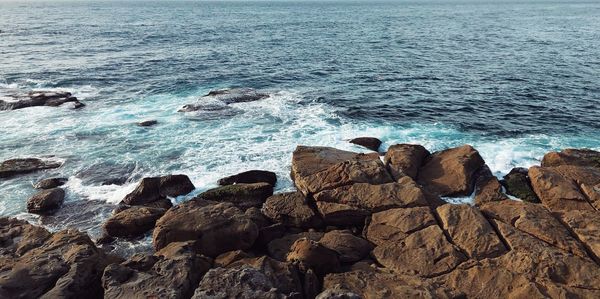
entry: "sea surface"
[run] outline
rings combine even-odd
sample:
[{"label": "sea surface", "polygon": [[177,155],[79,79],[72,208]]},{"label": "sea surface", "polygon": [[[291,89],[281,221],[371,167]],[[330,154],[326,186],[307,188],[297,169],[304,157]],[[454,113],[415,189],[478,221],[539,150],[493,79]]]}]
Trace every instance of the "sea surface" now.
[{"label": "sea surface", "polygon": [[[330,146],[357,151],[365,150],[347,143],[348,138],[370,135],[384,140],[383,148],[396,143],[420,143],[432,151],[468,143],[476,147],[499,178],[514,167],[536,165],[545,152],[570,147],[600,148],[600,3],[571,1],[333,1],[323,2],[271,1],[249,2],[162,1],[114,1],[0,2],[0,94],[38,90],[69,90],[88,106],[82,109],[40,107],[0,112],[0,161],[20,157],[46,157],[65,162],[56,170],[0,181],[0,215],[16,216],[45,224],[51,229],[75,227],[97,235],[113,204],[118,203],[142,177],[175,173],[188,174],[197,188],[193,194],[174,199],[177,203],[213,186],[220,177],[251,169],[266,169],[278,173],[277,191],[293,190],[289,175],[291,154],[297,144]],[[182,105],[195,103],[210,90],[235,87],[252,88],[271,94],[266,100],[233,104],[234,112],[195,118],[177,111]],[[59,216],[40,218],[26,213],[26,199],[35,193],[31,183],[52,175],[68,177],[66,207]],[[101,185],[105,177],[126,178],[125,185]],[[136,121],[155,119],[160,124],[147,128],[135,126]]]}]

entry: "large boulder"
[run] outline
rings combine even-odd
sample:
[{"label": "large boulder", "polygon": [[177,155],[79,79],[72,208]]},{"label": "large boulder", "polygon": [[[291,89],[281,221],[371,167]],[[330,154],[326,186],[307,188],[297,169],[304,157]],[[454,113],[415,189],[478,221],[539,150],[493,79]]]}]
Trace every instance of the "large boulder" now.
[{"label": "large boulder", "polygon": [[317,274],[322,275],[333,272],[339,271],[340,265],[339,256],[337,252],[324,246],[318,242],[305,238],[295,241],[286,257],[287,262],[297,263],[300,269],[304,272],[308,271],[310,269],[314,270]]},{"label": "large boulder", "polygon": [[486,202],[495,201],[501,201],[509,198],[502,192],[502,186],[499,180],[493,175],[491,171],[485,164],[475,175],[477,178],[475,182],[475,196],[474,201],[476,205],[479,205]]},{"label": "large boulder", "polygon": [[189,178],[185,175],[178,174],[180,175],[169,175],[160,177],[159,188],[161,195],[171,197],[176,197],[182,195],[188,194],[195,189],[195,187]]},{"label": "large boulder", "polygon": [[86,234],[73,230],[64,230],[52,234],[42,228],[34,226],[24,221],[7,218],[0,218],[0,274],[0,298],[102,298],[101,276],[105,267],[114,260],[96,247]]},{"label": "large boulder", "polygon": [[528,173],[530,178],[533,189],[543,204],[553,211],[576,210],[594,210],[575,181],[562,175],[558,170],[554,168],[534,166],[530,168]]},{"label": "large boulder", "polygon": [[373,247],[369,242],[362,238],[355,236],[350,231],[334,230],[324,234],[324,236],[318,241],[324,246],[337,252],[338,253],[340,262],[345,263],[354,263],[366,258]]},{"label": "large boulder", "polygon": [[168,176],[156,177],[151,177],[143,178],[132,192],[126,195],[122,202],[123,204],[130,205],[144,205],[162,200],[167,196],[174,197],[186,194],[196,189],[187,176],[183,175],[166,175]]},{"label": "large boulder", "polygon": [[291,234],[285,235],[280,238],[275,239],[270,242],[267,247],[269,256],[277,260],[281,261],[285,261],[288,253],[289,253],[292,246],[296,241],[300,239],[305,238],[315,241],[319,241],[325,234],[321,232],[317,232],[312,231],[308,232],[303,232],[295,234]]},{"label": "large boulder", "polygon": [[42,214],[50,214],[54,212],[61,207],[64,201],[65,195],[65,191],[60,188],[54,188],[52,189],[42,190],[34,195],[28,199],[27,204],[27,209],[29,213]]},{"label": "large boulder", "polygon": [[25,94],[16,94],[0,99],[0,110],[13,110],[39,106],[49,106],[54,107],[59,106],[65,103],[73,103],[73,108],[78,108],[85,106],[80,101],[69,92],[51,91],[33,91]]},{"label": "large boulder", "polygon": [[134,206],[119,212],[113,215],[105,222],[103,227],[106,234],[112,237],[136,237],[141,235],[152,229],[157,221],[166,211],[166,209],[138,206]]},{"label": "large boulder", "polygon": [[277,179],[276,174],[273,172],[261,170],[251,170],[243,172],[237,174],[219,179],[218,182],[219,185],[230,185],[244,183],[242,184],[263,183],[267,183],[273,186],[275,186]]},{"label": "large boulder", "polygon": [[157,221],[153,234],[153,245],[156,250],[160,250],[172,242],[193,241],[199,253],[207,256],[214,257],[222,253],[237,249],[246,250],[251,247],[258,236],[258,227],[249,217],[231,203],[220,203],[202,200],[191,200],[172,208],[162,217]]},{"label": "large boulder", "polygon": [[365,229],[365,235],[368,240],[377,245],[380,245],[389,241],[394,242],[400,241],[404,239],[411,233],[425,228],[437,224],[436,219],[429,207],[418,207],[416,208],[402,208],[392,209],[373,214],[368,225]]},{"label": "large boulder", "polygon": [[382,143],[378,138],[370,137],[359,137],[349,140],[350,143],[362,146],[373,151],[377,152],[379,149]]},{"label": "large boulder", "polygon": [[4,161],[0,165],[0,178],[10,178],[22,174],[26,174],[42,170],[49,169],[57,168],[61,166],[60,162],[47,161],[35,158],[25,158],[23,159],[13,159]]},{"label": "large boulder", "polygon": [[413,179],[417,179],[418,171],[424,161],[430,154],[423,146],[410,144],[397,144],[389,147],[384,159],[385,163],[393,177],[395,181],[404,176],[408,176]]},{"label": "large boulder", "polygon": [[154,255],[145,255],[139,254],[135,255],[125,262],[108,266],[104,272],[102,279],[105,298],[186,298],[190,298],[203,275],[210,269],[212,263],[209,259],[194,252],[191,242],[178,242],[170,244],[165,248]]},{"label": "large boulder", "polygon": [[419,170],[418,175],[418,181],[427,189],[433,193],[442,196],[465,196],[470,195],[473,191],[476,179],[475,173],[486,164],[483,159],[477,151],[471,145],[464,145],[459,147],[447,149],[439,152],[433,153]]},{"label": "large boulder", "polygon": [[266,183],[254,183],[250,184],[242,184],[228,185],[215,188],[206,191],[197,196],[196,199],[223,202],[229,202],[234,204],[240,208],[245,209],[252,207],[261,207],[267,198],[273,195],[273,185]]},{"label": "large boulder", "polygon": [[50,189],[62,186],[66,183],[68,179],[66,178],[47,178],[49,179],[45,179],[41,180],[34,185],[34,188],[39,189]]},{"label": "large boulder", "polygon": [[507,194],[511,195],[520,199],[524,201],[535,203],[541,202],[535,193],[532,188],[528,173],[528,169],[524,168],[513,168],[508,174],[503,177],[503,184],[506,189]]},{"label": "large boulder", "polygon": [[302,228],[318,227],[322,222],[320,218],[309,205],[305,196],[299,192],[290,192],[288,193],[276,194],[267,199],[262,208],[262,213],[270,219],[275,222],[281,223],[287,226],[292,226]]},{"label": "large boulder", "polygon": [[600,152],[588,149],[565,149],[559,152],[550,152],[545,155],[544,156],[541,162],[541,167],[550,167],[563,165],[580,166],[587,166],[600,168]]}]

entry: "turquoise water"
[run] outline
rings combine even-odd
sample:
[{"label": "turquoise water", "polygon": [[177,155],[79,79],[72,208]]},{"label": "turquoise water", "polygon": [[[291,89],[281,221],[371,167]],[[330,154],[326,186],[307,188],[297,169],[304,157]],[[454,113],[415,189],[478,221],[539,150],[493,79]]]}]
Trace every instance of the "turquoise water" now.
[{"label": "turquoise water", "polygon": [[[289,176],[291,153],[297,144],[330,146],[363,152],[345,140],[359,136],[376,136],[384,141],[383,148],[399,142],[421,143],[432,151],[467,143],[475,146],[498,177],[515,167],[537,164],[545,152],[568,147],[600,148],[598,107],[600,103],[600,4],[539,2],[520,3],[444,2],[220,2],[52,2],[16,3],[0,2],[0,93],[33,90],[69,90],[88,106],[83,109],[40,107],[0,112],[0,160],[21,157],[44,156],[63,161],[65,166],[53,171],[0,181],[0,215],[16,215],[36,221],[36,217],[25,213],[26,199],[34,193],[31,183],[53,174],[71,178],[66,186],[68,202],[95,201],[117,204],[142,176],[186,173],[198,188],[193,194],[214,186],[220,177],[251,169],[274,170],[278,175],[277,191],[293,189]],[[271,94],[268,99],[232,105],[236,112],[205,118],[176,113],[182,105],[194,103],[211,89],[248,86]],[[87,222],[66,220],[49,222],[50,229],[74,226],[96,232],[106,213],[97,211]],[[126,177],[125,185],[100,185],[101,177]],[[135,127],[135,122],[155,118],[160,124],[149,128]]]}]

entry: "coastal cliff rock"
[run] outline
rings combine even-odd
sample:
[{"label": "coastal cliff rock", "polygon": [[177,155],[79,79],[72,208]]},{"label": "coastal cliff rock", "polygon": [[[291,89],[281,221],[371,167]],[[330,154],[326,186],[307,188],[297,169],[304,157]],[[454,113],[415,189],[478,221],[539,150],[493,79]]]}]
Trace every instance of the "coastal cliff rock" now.
[{"label": "coastal cliff rock", "polygon": [[13,177],[17,175],[26,174],[42,170],[49,169],[57,168],[61,166],[61,163],[43,160],[35,158],[26,158],[22,159],[13,159],[5,161],[0,164],[0,178],[9,178]]},{"label": "coastal cliff rock", "polygon": [[73,108],[77,109],[85,106],[80,101],[69,92],[39,91],[35,91],[24,94],[16,94],[10,95],[3,100],[0,100],[0,110],[13,110],[39,106],[48,106],[55,107],[67,103],[73,103]]},{"label": "coastal cliff rock", "polygon": [[298,192],[277,194],[272,196],[267,199],[262,208],[262,213],[271,220],[289,226],[293,226],[303,228],[317,227],[321,225],[322,221],[312,208],[309,205],[305,196]]},{"label": "coastal cliff rock", "polygon": [[42,214],[50,214],[60,208],[64,201],[65,195],[65,191],[60,188],[54,188],[52,189],[42,190],[28,199],[27,204],[27,210],[29,213]]},{"label": "coastal cliff rock", "polygon": [[389,147],[384,159],[384,161],[394,179],[397,180],[403,176],[408,176],[414,180],[417,179],[418,170],[422,165],[424,161],[430,154],[423,146],[410,144],[397,144]]}]

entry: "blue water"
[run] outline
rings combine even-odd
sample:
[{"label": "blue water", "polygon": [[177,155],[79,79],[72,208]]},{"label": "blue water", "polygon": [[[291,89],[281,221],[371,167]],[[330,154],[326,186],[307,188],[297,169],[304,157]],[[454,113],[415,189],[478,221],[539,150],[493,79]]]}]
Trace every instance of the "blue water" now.
[{"label": "blue water", "polygon": [[[20,90],[69,90],[87,105],[83,110],[43,107],[0,112],[0,160],[18,157],[46,156],[66,162],[59,170],[0,181],[0,215],[16,215],[36,221],[36,217],[25,213],[26,199],[35,192],[30,183],[52,174],[69,177],[67,202],[92,201],[116,203],[144,176],[183,172],[191,177],[199,192],[215,185],[217,178],[248,169],[266,169],[278,172],[278,191],[294,188],[288,178],[291,154],[296,144],[325,145],[362,152],[345,141],[349,138],[366,135],[382,138],[386,146],[401,142],[421,143],[432,151],[469,142],[478,148],[495,174],[501,176],[513,167],[535,165],[546,151],[570,147],[600,148],[600,2],[397,1],[383,2],[147,2],[0,2],[0,94]],[[248,87],[270,93],[270,98],[256,102],[233,104],[238,114],[226,114],[208,119],[188,117],[175,111],[215,88]],[[101,186],[99,181],[80,174],[94,172],[126,175],[129,180],[124,186]],[[96,231],[106,214],[98,213],[87,224],[59,221],[48,225],[53,229],[72,225]],[[136,127],[135,121],[158,119],[159,125],[149,128]]]}]

